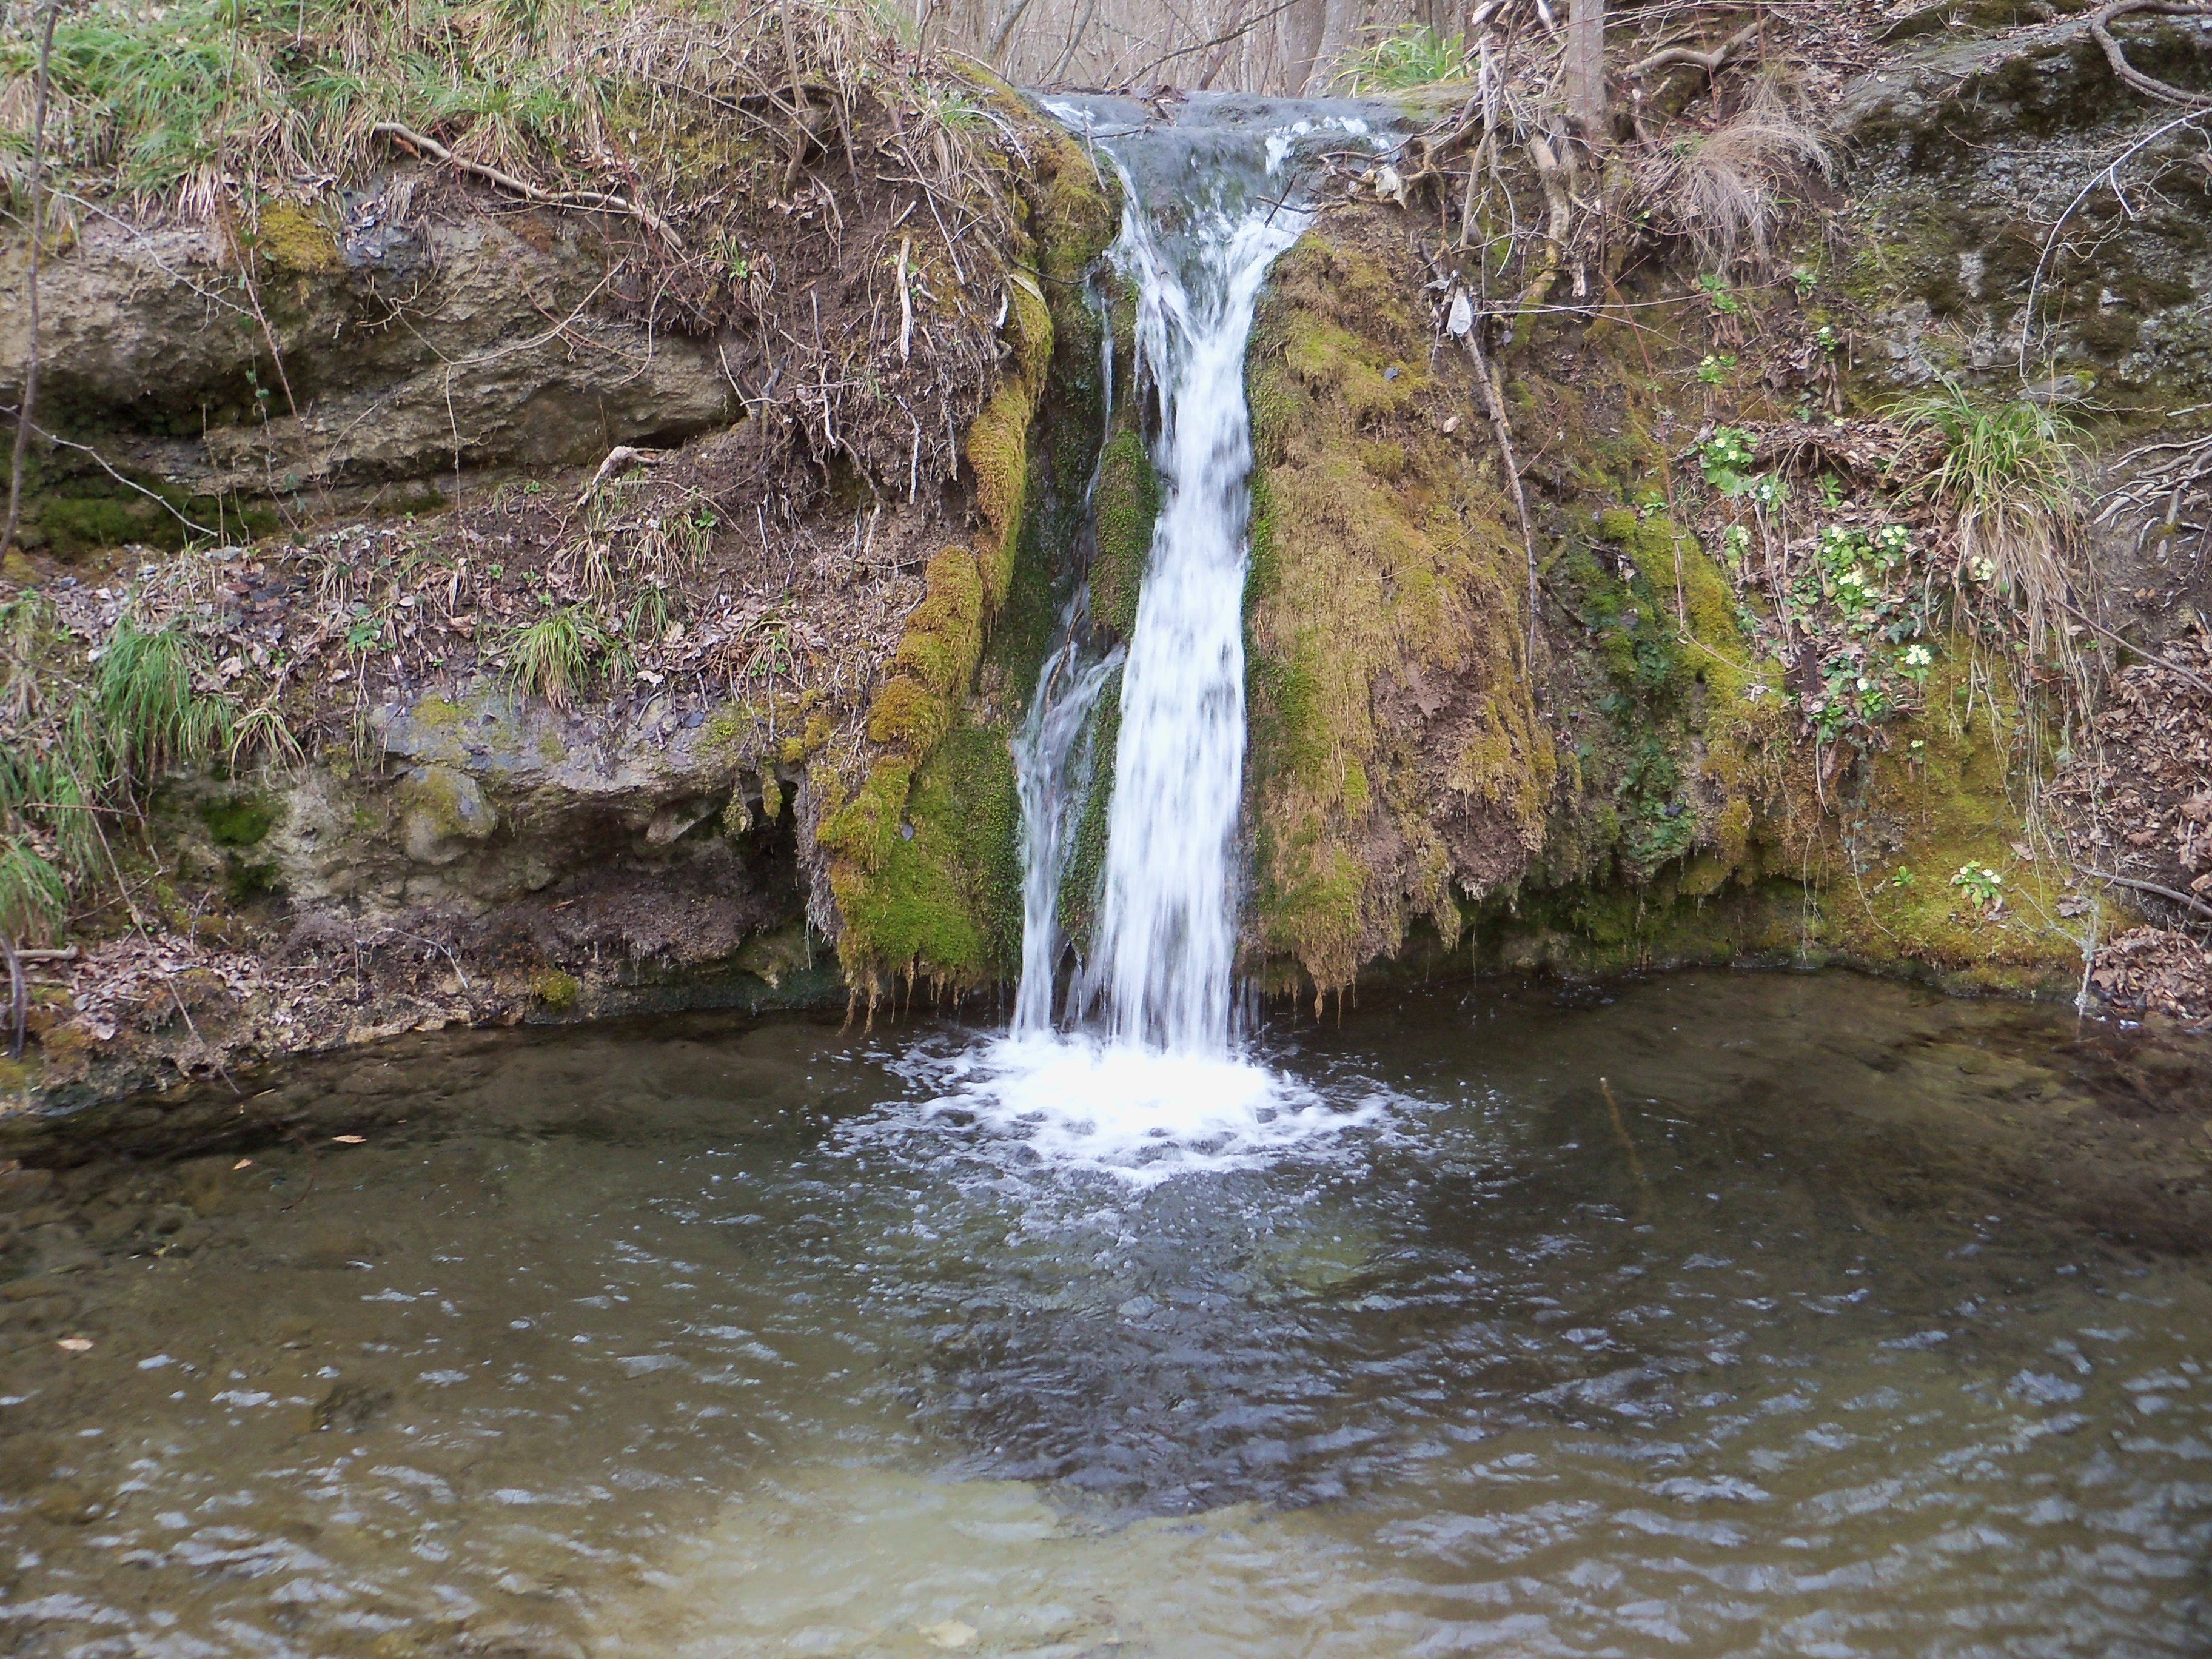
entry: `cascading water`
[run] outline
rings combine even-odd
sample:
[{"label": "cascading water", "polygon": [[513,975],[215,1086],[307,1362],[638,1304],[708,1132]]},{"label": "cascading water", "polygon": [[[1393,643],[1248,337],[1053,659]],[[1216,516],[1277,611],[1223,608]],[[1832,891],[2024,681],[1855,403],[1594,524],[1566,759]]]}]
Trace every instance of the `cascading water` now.
[{"label": "cascading water", "polygon": [[[1317,142],[1367,139],[1369,125],[1356,105],[1195,97],[1165,125],[1144,104],[1091,97],[1047,104],[1121,176],[1126,210],[1110,263],[1137,294],[1137,382],[1154,393],[1151,456],[1164,491],[1127,656],[1093,648],[1084,593],[1071,602],[1014,749],[1022,806],[1025,927],[1023,972],[1012,1035],[986,1048],[913,1060],[944,1109],[957,1108],[1018,1133],[1032,1152],[1147,1182],[1186,1167],[1243,1160],[1364,1120],[1232,1052],[1231,1022],[1245,719],[1243,619],[1252,452],[1243,368],[1255,303],[1270,264],[1302,232],[1308,216],[1293,204],[1298,156]],[[1069,1030],[1054,1031],[1052,1011],[1063,950],[1056,918],[1076,815],[1089,792],[1093,713],[1118,667],[1120,723],[1092,952],[1071,986]]]},{"label": "cascading water", "polygon": [[1015,748],[1021,813],[1024,922],[1022,968],[1013,1028],[1018,1033],[1048,1033],[1061,939],[1057,915],[1060,891],[1072,851],[1072,812],[1086,797],[1091,780],[1091,718],[1104,685],[1123,659],[1120,650],[1086,664],[1081,649],[1087,626],[1085,596],[1079,593],[1061,622],[1060,642],[1046,664]]},{"label": "cascading water", "polygon": [[1233,209],[1218,199],[1200,210],[1173,247],[1146,215],[1133,185],[1114,262],[1137,289],[1139,358],[1160,390],[1161,422],[1152,456],[1164,490],[1122,681],[1121,721],[1094,975],[1113,1036],[1188,1054],[1226,1051],[1236,937],[1234,858],[1246,732],[1242,603],[1246,574],[1251,448],[1243,363],[1257,293],[1268,266],[1303,228],[1303,216],[1263,200]]}]

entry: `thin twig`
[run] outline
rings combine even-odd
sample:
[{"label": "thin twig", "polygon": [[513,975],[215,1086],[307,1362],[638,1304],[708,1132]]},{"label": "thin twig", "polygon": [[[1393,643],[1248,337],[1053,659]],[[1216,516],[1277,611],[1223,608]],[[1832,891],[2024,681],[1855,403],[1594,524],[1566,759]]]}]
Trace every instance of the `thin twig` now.
[{"label": "thin twig", "polygon": [[2177,0],[2115,0],[2091,15],[2087,24],[2117,77],[2146,96],[2162,103],[2212,112],[2212,95],[2185,89],[2145,74],[2130,62],[2116,37],[2110,32],[2110,24],[2128,15],[2147,13],[2168,16],[2204,18],[2212,15],[2205,6]]},{"label": "thin twig", "polygon": [[1479,343],[1482,320],[1479,316],[1464,337],[1497,441],[1516,509],[1526,550],[1529,617],[1526,670],[1533,678],[1538,627],[1538,577],[1536,552],[1532,525],[1502,394],[1493,368]]},{"label": "thin twig", "polygon": [[2209,920],[2212,920],[2212,907],[2194,896],[2161,884],[2081,866],[2073,866],[2079,872],[2116,885],[2154,895],[2181,904]]},{"label": "thin twig", "polygon": [[2209,696],[2212,696],[2212,684],[2172,661],[2130,641],[2063,600],[2059,605],[2063,610],[2112,642],[2142,658],[2146,662],[2175,676]]},{"label": "thin twig", "polygon": [[31,156],[27,179],[27,203],[30,243],[27,271],[28,350],[23,394],[15,436],[6,519],[0,529],[0,554],[13,548],[20,520],[21,491],[40,368],[40,323],[39,291],[44,229],[42,207],[43,139],[48,105],[51,52],[60,0],[47,0],[37,62]]},{"label": "thin twig", "polygon": [[[65,439],[32,422],[28,429],[48,442],[64,448],[75,450],[90,456],[114,481],[159,504],[190,532],[222,540],[222,531],[200,525],[182,514],[166,497],[126,477],[105,459],[94,447]],[[21,420],[27,420],[27,410],[19,406],[14,408],[0,407],[0,413],[15,413]]]}]

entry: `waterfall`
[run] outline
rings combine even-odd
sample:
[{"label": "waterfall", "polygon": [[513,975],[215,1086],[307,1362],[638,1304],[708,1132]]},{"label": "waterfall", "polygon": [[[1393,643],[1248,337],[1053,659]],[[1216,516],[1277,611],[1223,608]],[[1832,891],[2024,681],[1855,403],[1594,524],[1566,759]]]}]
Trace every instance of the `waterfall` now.
[{"label": "waterfall", "polygon": [[1073,848],[1071,816],[1087,798],[1092,779],[1091,717],[1106,682],[1123,660],[1120,650],[1086,663],[1081,652],[1087,625],[1086,596],[1079,592],[1060,623],[1060,642],[1046,663],[1014,750],[1022,823],[1024,926],[1022,968],[1013,1024],[1016,1032],[1048,1032],[1061,939],[1057,915],[1060,890]]},{"label": "waterfall", "polygon": [[[1258,292],[1272,262],[1303,230],[1307,216],[1291,203],[1301,155],[1324,143],[1383,149],[1362,106],[1339,100],[1270,101],[1230,94],[1192,94],[1168,118],[1149,104],[1107,95],[1056,98],[1044,106],[1122,179],[1125,216],[1109,264],[1136,295],[1134,378],[1162,498],[1127,649],[1109,649],[1091,625],[1086,587],[1068,599],[1012,746],[1022,815],[1024,965],[1012,1031],[979,1042],[919,1043],[896,1062],[951,1128],[1018,1147],[1006,1179],[1025,1182],[1041,1168],[1098,1173],[1141,1190],[1186,1170],[1245,1168],[1360,1127],[1382,1109],[1371,1099],[1345,1108],[1231,1043],[1244,729],[1243,622],[1252,451],[1243,365]],[[1119,716],[1104,856],[1087,950],[1070,976],[1062,1030],[1053,1009],[1068,951],[1057,922],[1078,835],[1094,794],[1099,707],[1119,674]],[[1102,369],[1113,384],[1109,326]]]},{"label": "waterfall", "polygon": [[1047,104],[1118,171],[1124,188],[1124,222],[1109,260],[1137,295],[1136,380],[1157,396],[1151,455],[1163,495],[1126,659],[1088,654],[1085,595],[1072,603],[1015,748],[1024,816],[1025,936],[1016,1035],[1048,1032],[1062,945],[1055,918],[1071,848],[1071,818],[1089,791],[1091,715],[1115,666],[1121,668],[1119,729],[1095,937],[1070,999],[1077,1018],[1120,1043],[1193,1056],[1224,1055],[1230,1047],[1238,889],[1237,854],[1246,734],[1243,623],[1252,452],[1243,369],[1257,295],[1271,264],[1302,232],[1308,216],[1286,204],[1297,155],[1315,135],[1366,137],[1367,123],[1343,104],[1194,98],[1170,125],[1126,100],[1091,98]]},{"label": "waterfall", "polygon": [[1243,366],[1256,297],[1269,264],[1296,239],[1302,217],[1266,203],[1232,211],[1218,205],[1197,215],[1172,250],[1145,214],[1133,190],[1114,263],[1138,287],[1138,356],[1160,392],[1160,423],[1152,452],[1164,493],[1122,679],[1120,726],[1093,980],[1109,1028],[1117,1038],[1181,1051],[1218,1052],[1227,1048],[1236,936],[1236,849],[1245,742],[1243,599],[1247,568],[1251,446]]}]

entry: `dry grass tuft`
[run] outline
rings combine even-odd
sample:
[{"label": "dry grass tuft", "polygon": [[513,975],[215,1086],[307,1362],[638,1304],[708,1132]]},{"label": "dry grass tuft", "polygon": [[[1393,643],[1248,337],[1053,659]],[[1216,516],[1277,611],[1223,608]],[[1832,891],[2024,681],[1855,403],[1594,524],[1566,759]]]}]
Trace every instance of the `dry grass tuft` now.
[{"label": "dry grass tuft", "polygon": [[2082,576],[2084,519],[2078,447],[2065,417],[2028,400],[1987,403],[1948,380],[1940,390],[1910,399],[1893,412],[1904,438],[1933,442],[1936,459],[1913,488],[1944,505],[1955,517],[1960,552],[1959,586],[1963,594],[1990,594],[2025,623],[2032,655],[2056,659],[2078,683],[2082,678],[2071,619]]},{"label": "dry grass tuft", "polygon": [[1723,270],[1742,254],[1763,267],[1771,257],[1773,237],[1786,208],[1790,187],[1808,171],[1826,178],[1832,169],[1832,157],[1816,133],[1790,112],[1781,91],[1771,79],[1759,82],[1747,105],[1706,135],[1677,137],[1647,153],[1636,169],[1638,193],[1653,210],[1654,222],[1662,231],[1689,242],[1703,265]]}]

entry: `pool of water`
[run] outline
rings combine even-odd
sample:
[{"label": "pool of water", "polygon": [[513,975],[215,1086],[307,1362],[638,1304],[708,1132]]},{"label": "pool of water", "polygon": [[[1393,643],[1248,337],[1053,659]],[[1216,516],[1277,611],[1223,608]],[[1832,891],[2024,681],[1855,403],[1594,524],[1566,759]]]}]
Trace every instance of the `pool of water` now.
[{"label": "pool of water", "polygon": [[[2189,1252],[2132,1246],[2094,1149],[2158,1116],[2212,1117],[2197,1057],[2082,1036],[2071,1019],[1834,975],[1695,975],[1572,994],[1461,986],[1410,993],[1259,1040],[1249,1071],[1200,1081],[1207,1109],[1165,1121],[1054,1111],[1064,1065],[1098,1101],[1147,1098],[1095,1055],[1011,1056],[957,1025],[687,1022],[629,1031],[472,1035],[296,1072],[198,1156],[46,1147],[44,1170],[0,1176],[0,1649],[35,1656],[828,1655],[2203,1655],[2212,1647],[2212,1267]],[[2205,1157],[2167,1140],[2158,1179],[2194,1191]]]}]

